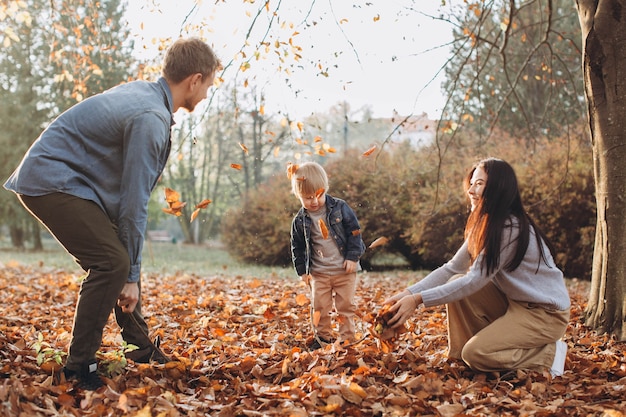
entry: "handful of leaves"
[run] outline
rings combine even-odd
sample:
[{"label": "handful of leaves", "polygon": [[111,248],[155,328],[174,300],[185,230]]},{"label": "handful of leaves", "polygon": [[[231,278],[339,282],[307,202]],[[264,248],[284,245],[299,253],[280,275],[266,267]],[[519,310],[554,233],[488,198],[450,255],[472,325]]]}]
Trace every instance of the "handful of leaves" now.
[{"label": "handful of leaves", "polygon": [[391,328],[388,323],[395,314],[389,310],[392,305],[385,304],[374,318],[370,330],[370,332],[377,340],[379,348],[385,353],[390,353],[393,349],[393,344],[399,335],[407,331],[408,328],[406,323],[396,328]]},{"label": "handful of leaves", "polygon": [[389,329],[388,322],[393,316],[393,313],[389,311],[390,306],[389,304],[385,304],[375,317],[374,320],[374,330],[379,336],[383,334],[388,327]]}]

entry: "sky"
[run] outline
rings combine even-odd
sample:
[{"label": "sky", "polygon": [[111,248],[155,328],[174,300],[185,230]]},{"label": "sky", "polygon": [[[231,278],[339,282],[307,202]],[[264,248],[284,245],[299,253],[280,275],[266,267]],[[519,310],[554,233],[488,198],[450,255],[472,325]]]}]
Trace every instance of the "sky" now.
[{"label": "sky", "polygon": [[[224,83],[234,82],[239,86],[246,79],[264,93],[266,112],[277,112],[303,118],[313,112],[324,112],[341,102],[347,102],[352,112],[367,105],[376,117],[391,117],[396,113],[402,115],[427,113],[431,118],[438,117],[444,99],[440,91],[442,68],[449,56],[447,44],[451,38],[451,24],[432,18],[441,2],[426,0],[379,0],[357,1],[309,0],[273,0],[269,2],[269,12],[265,9],[256,17],[259,9],[264,3],[259,0],[200,1],[196,0],[136,0],[129,3],[127,18],[132,31],[137,54],[142,57],[159,56],[154,39],[194,35],[204,36],[224,63],[234,62],[223,74]],[[257,48],[262,38],[272,45],[292,43],[302,48],[300,61],[294,61],[292,51],[281,60],[273,48]],[[236,72],[244,60],[255,56],[255,52],[261,52],[257,59],[250,60],[250,70]],[[246,35],[254,21],[254,25],[246,45]],[[279,6],[277,15],[270,13]],[[272,29],[267,31],[270,21]],[[327,76],[320,74],[323,69]]]}]

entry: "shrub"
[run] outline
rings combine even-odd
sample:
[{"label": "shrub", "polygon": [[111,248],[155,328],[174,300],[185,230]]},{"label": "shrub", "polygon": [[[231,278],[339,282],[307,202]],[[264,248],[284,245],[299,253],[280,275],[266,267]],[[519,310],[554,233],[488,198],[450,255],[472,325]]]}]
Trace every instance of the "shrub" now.
[{"label": "shrub", "polygon": [[240,207],[231,208],[224,216],[222,223],[222,240],[228,249],[229,254],[235,259],[248,263],[256,263],[273,266],[291,266],[290,243],[290,230],[291,220],[300,206],[298,201],[290,192],[290,185],[284,173],[278,173],[267,182],[243,199]]}]

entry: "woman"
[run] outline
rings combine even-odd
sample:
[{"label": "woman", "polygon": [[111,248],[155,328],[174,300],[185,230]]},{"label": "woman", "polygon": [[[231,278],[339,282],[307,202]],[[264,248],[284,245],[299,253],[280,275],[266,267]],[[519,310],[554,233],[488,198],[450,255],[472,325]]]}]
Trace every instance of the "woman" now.
[{"label": "woman", "polygon": [[393,315],[387,324],[393,329],[402,326],[420,304],[427,306],[447,304],[449,344],[449,357],[463,360],[473,370],[489,372],[518,369],[541,370],[549,369],[553,376],[563,375],[567,346],[560,338],[564,335],[569,319],[570,300],[562,274],[553,261],[553,250],[546,237],[524,211],[514,169],[504,160],[489,158],[481,161],[472,168],[465,180],[465,188],[472,208],[466,225],[464,243],[451,260],[428,275],[424,279],[385,301]]}]

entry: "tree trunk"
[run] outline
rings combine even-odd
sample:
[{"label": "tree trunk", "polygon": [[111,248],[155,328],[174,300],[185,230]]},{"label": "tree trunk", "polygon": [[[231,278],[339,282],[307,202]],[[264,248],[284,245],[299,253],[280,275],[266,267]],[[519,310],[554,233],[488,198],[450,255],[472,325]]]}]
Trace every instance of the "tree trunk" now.
[{"label": "tree trunk", "polygon": [[40,225],[38,221],[34,219],[32,219],[31,221],[30,219],[32,232],[33,250],[37,251],[41,251],[44,249],[41,234],[41,230]]},{"label": "tree trunk", "polygon": [[21,226],[21,224],[15,225],[17,224],[10,224],[9,227],[10,235],[12,244],[14,248],[24,249],[24,239],[25,235],[24,230]]},{"label": "tree trunk", "polygon": [[626,308],[626,166],[626,70],[626,2],[622,0],[577,0],[583,40],[583,67],[585,91],[588,107],[590,132],[593,147],[594,173],[596,190],[597,220],[590,297],[586,312],[586,324],[597,331],[614,334],[621,341],[626,340],[625,312]]}]

